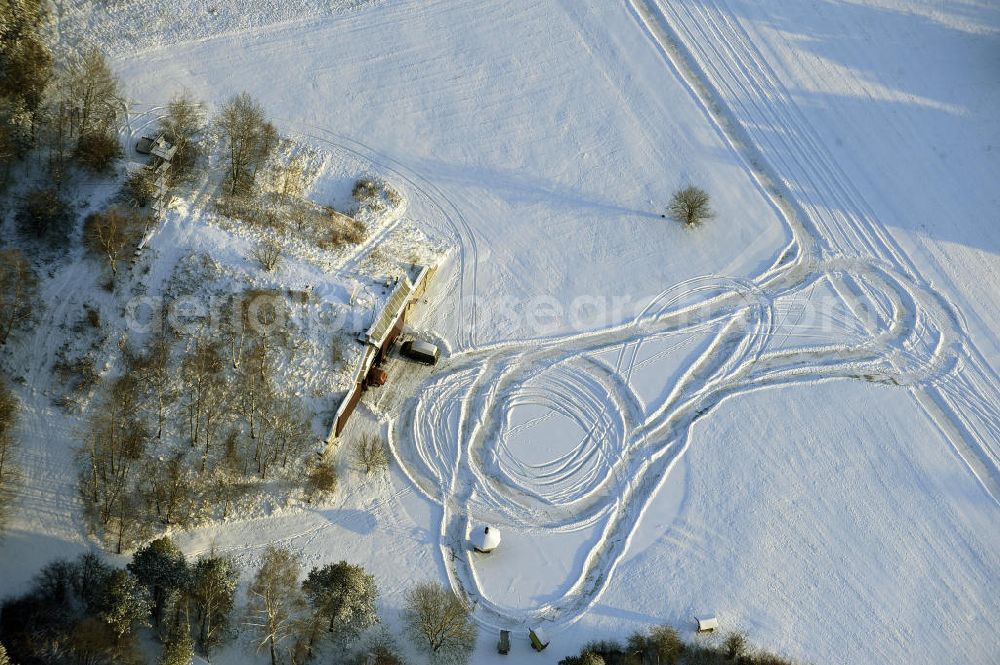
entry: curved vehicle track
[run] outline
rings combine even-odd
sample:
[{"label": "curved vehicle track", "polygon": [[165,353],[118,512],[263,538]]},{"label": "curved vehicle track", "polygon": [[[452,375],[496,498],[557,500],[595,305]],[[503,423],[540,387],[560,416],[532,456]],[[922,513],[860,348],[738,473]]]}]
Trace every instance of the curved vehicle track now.
[{"label": "curved vehicle track", "polygon": [[[906,387],[948,438],[993,499],[997,498],[997,455],[992,446],[1000,419],[984,396],[995,393],[995,375],[972,345],[952,304],[933,291],[890,237],[874,221],[874,215],[798,112],[783,112],[775,99],[789,97],[736,22],[722,15],[676,16],[643,0],[629,2],[637,20],[661,51],[788,221],[795,239],[776,264],[744,288],[716,284],[704,300],[690,303],[690,291],[675,300],[689,303],[677,309],[653,303],[633,324],[591,334],[499,344],[454,355],[444,365],[453,372],[429,380],[407,404],[393,433],[395,453],[416,487],[441,506],[441,556],[453,586],[475,603],[478,620],[494,627],[521,628],[542,621],[560,626],[575,621],[599,598],[626,549],[643,510],[688,446],[690,427],[727,397],[763,387],[836,378],[852,378]],[[506,606],[483,591],[468,545],[468,534],[478,515],[499,515],[516,527],[568,532],[597,525],[602,533],[560,599],[526,611]],[[808,349],[770,350],[767,343],[778,336],[771,310],[776,299],[805,290],[825,275],[853,310],[883,313],[863,343],[848,347],[834,342]],[[627,383],[641,342],[653,335],[685,331],[702,325],[716,332],[715,340],[645,420]],[[525,465],[506,449],[500,414],[517,404],[547,405],[575,422],[589,424],[580,446],[543,464]],[[749,112],[795,129],[802,141],[779,145],[737,119]],[[724,75],[702,63],[730,64],[725,75],[761,88],[727,88],[727,92],[751,106],[734,115],[713,88]],[[699,23],[698,48],[727,48],[710,53],[687,51],[674,26]],[[619,347],[617,365],[611,373],[586,362],[587,353]],[[823,207],[796,198],[795,182],[801,175],[808,187],[829,197]],[[985,436],[974,437],[965,410],[987,426]],[[709,311],[682,326],[672,321],[706,306]],[[667,293],[700,290],[694,283],[679,285]],[[606,399],[596,406],[595,386],[606,391]],[[762,155],[781,154],[772,167]],[[686,4],[671,11],[694,12]],[[619,413],[609,420],[607,405]]]},{"label": "curved vehicle track", "polygon": [[[693,94],[701,98],[704,105],[723,119],[716,122],[736,135],[733,146],[747,151],[750,162],[764,164],[773,159],[770,179],[815,230],[815,252],[821,256],[863,256],[889,265],[938,300],[941,308],[949,311],[961,350],[961,372],[952,373],[946,379],[913,391],[915,400],[935,422],[993,500],[1000,502],[1000,414],[993,405],[1000,403],[1000,378],[965,332],[961,316],[954,304],[935,293],[890,234],[878,224],[875,212],[837,164],[793,98],[723,0],[707,0],[697,3],[670,3],[659,0],[630,0],[631,10],[649,38],[657,44],[672,67],[683,72]],[[796,196],[796,191],[809,191],[809,197]]]},{"label": "curved vehicle track", "polygon": [[[691,427],[728,397],[764,387],[847,377],[909,387],[931,385],[946,378],[959,364],[952,318],[931,293],[882,265],[857,259],[841,259],[802,263],[799,270],[787,270],[766,289],[731,280],[698,278],[662,295],[629,325],[583,335],[505,344],[454,355],[408,400],[393,432],[392,444],[401,466],[421,492],[440,505],[441,556],[454,586],[475,602],[478,620],[493,627],[522,628],[543,621],[557,626],[575,621],[597,600],[625,552],[643,511],[688,445]],[[468,543],[469,530],[485,516],[500,519],[502,524],[529,531],[570,532],[596,526],[601,534],[559,599],[525,612],[490,597],[480,582]],[[892,308],[885,325],[854,346],[831,342],[810,348],[772,349],[770,343],[781,334],[773,313],[775,300],[808,289],[819,278],[843,275],[860,279]],[[628,382],[637,354],[629,350],[648,338],[693,332],[711,335],[709,347],[683,373],[670,393],[646,414]],[[554,409],[586,432],[576,447],[543,463],[526,464],[507,448],[505,414],[522,404]],[[591,361],[594,354],[618,351],[614,368]],[[691,304],[691,292],[713,295]],[[515,427],[531,427],[533,420]]]}]

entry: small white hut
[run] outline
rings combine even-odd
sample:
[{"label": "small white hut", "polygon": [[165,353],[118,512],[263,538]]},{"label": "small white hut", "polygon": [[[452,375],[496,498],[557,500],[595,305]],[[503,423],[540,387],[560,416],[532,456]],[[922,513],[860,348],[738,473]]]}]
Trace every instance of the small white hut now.
[{"label": "small white hut", "polygon": [[481,553],[489,553],[498,547],[501,541],[501,536],[499,530],[494,527],[486,526],[481,529],[474,531],[471,536],[471,541],[475,550]]},{"label": "small white hut", "polygon": [[708,633],[713,632],[718,629],[719,625],[717,617],[713,615],[710,616],[706,615],[700,617],[696,617],[697,627],[697,633]]}]

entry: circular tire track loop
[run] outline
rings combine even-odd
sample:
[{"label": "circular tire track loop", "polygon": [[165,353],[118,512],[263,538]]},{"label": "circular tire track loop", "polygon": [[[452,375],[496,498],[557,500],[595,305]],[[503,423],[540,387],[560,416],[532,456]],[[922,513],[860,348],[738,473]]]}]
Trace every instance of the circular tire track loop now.
[{"label": "circular tire track loop", "polygon": [[[618,328],[562,338],[503,344],[451,356],[443,364],[456,374],[438,374],[422,386],[404,409],[393,443],[402,466],[422,491],[442,507],[442,556],[453,585],[475,602],[477,618],[488,626],[522,628],[540,620],[563,625],[578,619],[598,598],[626,548],[643,510],[686,447],[691,426],[727,397],[763,387],[846,377],[902,385],[933,381],[956,366],[955,349],[947,343],[951,331],[938,325],[949,320],[915,284],[880,265],[855,258],[818,262],[807,260],[768,279],[768,289],[737,280],[705,277],[690,280],[659,295],[634,322]],[[560,600],[526,611],[506,607],[485,595],[468,552],[467,533],[477,514],[501,518],[506,525],[539,532],[563,532],[598,526],[600,537]],[[774,300],[801,291],[823,276],[840,273],[861,276],[893,306],[891,325],[859,344],[776,351],[767,349],[775,331]],[[713,341],[697,362],[686,371],[660,406],[643,419],[626,382],[609,380],[609,375],[628,375],[636,359],[623,367],[623,351],[614,370],[584,361],[589,354],[639,343],[649,336],[693,332],[709,334]],[[578,450],[534,468],[513,463],[506,448],[503,415],[518,404],[548,405],[580,424],[586,423],[586,431],[622,448],[595,445],[591,457]],[[611,403],[621,412],[622,431],[610,426],[603,410]],[[924,344],[920,332],[933,331],[933,344]],[[566,461],[580,461],[575,480]],[[423,465],[410,465],[412,459],[427,460]]]}]

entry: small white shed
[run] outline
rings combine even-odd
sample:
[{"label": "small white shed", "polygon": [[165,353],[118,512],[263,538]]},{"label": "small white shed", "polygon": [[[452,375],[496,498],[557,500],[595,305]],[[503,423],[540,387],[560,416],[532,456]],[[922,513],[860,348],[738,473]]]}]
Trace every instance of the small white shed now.
[{"label": "small white shed", "polygon": [[489,553],[498,547],[501,541],[501,536],[499,530],[494,527],[485,526],[474,531],[471,536],[471,541],[475,550],[481,553]]},{"label": "small white shed", "polygon": [[708,615],[701,617],[696,617],[697,627],[697,633],[711,633],[718,629],[719,625],[718,619],[713,615],[709,616]]}]

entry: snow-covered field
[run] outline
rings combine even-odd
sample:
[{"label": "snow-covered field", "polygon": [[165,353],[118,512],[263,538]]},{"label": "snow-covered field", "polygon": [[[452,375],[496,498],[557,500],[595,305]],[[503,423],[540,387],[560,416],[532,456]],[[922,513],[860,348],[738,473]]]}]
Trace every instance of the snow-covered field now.
[{"label": "snow-covered field", "polygon": [[[310,565],[347,558],[375,572],[384,616],[396,626],[403,593],[414,580],[444,580],[475,603],[482,630],[474,663],[504,662],[494,650],[496,628],[515,629],[514,661],[555,662],[593,637],[618,637],[663,621],[690,632],[693,613],[717,612],[724,629],[746,629],[754,643],[816,663],[991,663],[1000,655],[1000,383],[997,376],[1000,278],[998,68],[1000,10],[983,1],[762,3],[739,0],[637,0],[609,3],[456,2],[301,3],[300,20],[255,3],[240,22],[237,2],[186,3],[171,16],[159,2],[129,4],[157,10],[157,22],[140,45],[126,48],[121,37],[135,15],[64,8],[59,30],[67,41],[87,31],[107,44],[134,104],[129,129],[137,133],[182,88],[215,105],[244,89],[263,102],[282,132],[338,161],[366,164],[404,192],[407,221],[453,252],[413,325],[444,343],[449,353],[433,372],[390,360],[391,385],[368,396],[354,429],[374,425],[390,432],[395,464],[385,479],[346,478],[334,504],[215,524],[175,536],[186,552],[225,550],[249,567],[269,541],[288,544]],[[74,497],[71,457],[75,424],[43,396],[44,377],[28,374],[25,392],[28,490],[0,553],[4,590],[18,591],[48,557],[87,547]],[[659,217],[672,191],[691,182],[711,192],[716,217],[693,231]],[[485,521],[501,527],[505,544],[486,559],[468,551],[468,532]],[[69,273],[45,284],[51,298],[94,287]],[[554,641],[541,657],[530,652],[523,631],[544,624]],[[183,235],[188,213],[177,211],[157,242],[199,242]],[[215,28],[185,28],[212,4]],[[233,646],[217,662],[246,662],[247,653]]]}]

